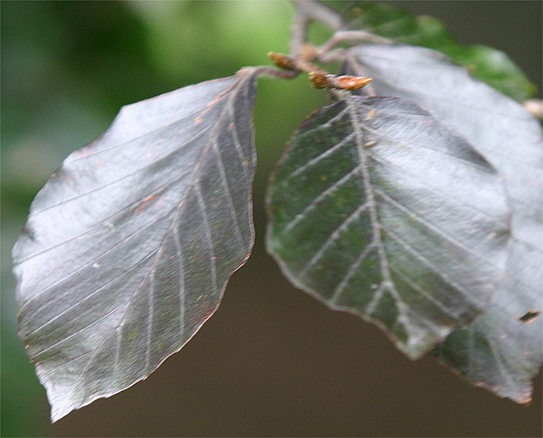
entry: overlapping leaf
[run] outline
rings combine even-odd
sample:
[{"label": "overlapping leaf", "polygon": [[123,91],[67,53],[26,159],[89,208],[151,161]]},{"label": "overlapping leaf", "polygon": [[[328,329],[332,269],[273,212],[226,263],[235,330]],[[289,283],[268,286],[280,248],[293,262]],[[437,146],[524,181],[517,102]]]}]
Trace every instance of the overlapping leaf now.
[{"label": "overlapping leaf", "polygon": [[535,95],[537,87],[531,83],[519,67],[503,52],[487,46],[466,46],[459,43],[439,20],[429,16],[422,16],[416,17],[404,10],[396,9],[384,4],[364,2],[354,2],[347,8],[340,2],[329,2],[330,5],[343,13],[346,26],[350,29],[362,29],[387,38],[397,43],[421,46],[437,50],[449,56],[457,63],[467,68],[476,77],[518,101],[522,101]]},{"label": "overlapping leaf", "polygon": [[246,259],[254,242],[250,193],[255,164],[252,115],[256,92],[254,75],[247,69],[235,76],[203,83],[124,107],[106,133],[96,141],[69,156],[34,200],[28,221],[13,251],[18,288],[20,333],[42,384],[46,387],[54,421],[100,397],[108,397],[145,378],[167,358],[183,346],[218,307],[228,278]]},{"label": "overlapping leaf", "polygon": [[448,335],[456,325],[463,325],[482,311],[491,298],[496,281],[504,275],[509,233],[509,213],[502,181],[491,166],[466,141],[415,104],[403,99],[350,97],[317,111],[298,130],[275,175],[270,192],[269,206],[272,220],[268,232],[268,249],[278,260],[287,276],[294,284],[319,298],[332,307],[353,312],[376,321],[391,334],[399,348],[413,358],[418,357]]},{"label": "overlapping leaf", "polygon": [[[367,74],[374,77],[372,84],[378,94],[407,98],[426,108],[470,141],[501,174],[504,178],[513,213],[512,229],[513,233],[506,277],[500,283],[489,309],[471,327],[456,331],[436,352],[441,359],[459,370],[473,382],[485,386],[500,395],[524,403],[530,400],[531,380],[540,369],[542,358],[542,318],[538,316],[541,312],[543,284],[543,139],[541,127],[537,120],[520,105],[472,77],[440,53],[425,48],[406,46],[379,46],[367,45],[350,49]],[[533,314],[533,319],[523,317]]]}]

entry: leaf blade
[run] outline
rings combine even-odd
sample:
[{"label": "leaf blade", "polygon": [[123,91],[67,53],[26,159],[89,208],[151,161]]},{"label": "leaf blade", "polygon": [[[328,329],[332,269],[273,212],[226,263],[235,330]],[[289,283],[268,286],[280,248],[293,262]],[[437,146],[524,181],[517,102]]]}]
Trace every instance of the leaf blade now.
[{"label": "leaf blade", "polygon": [[250,194],[255,165],[254,138],[251,115],[256,93],[254,73],[248,70],[232,77],[203,83],[124,107],[108,131],[93,144],[73,153],[36,197],[25,229],[14,248],[14,271],[18,280],[17,296],[20,307],[20,331],[51,404],[53,421],[101,397],[108,397],[144,378],[188,341],[217,308],[230,275],[246,261],[254,240]]},{"label": "leaf blade", "polygon": [[[375,98],[349,98],[315,112],[300,128],[276,172],[268,198],[271,221],[268,230],[268,250],[277,260],[288,278],[298,287],[320,299],[333,308],[350,311],[375,322],[391,331],[398,347],[412,358],[418,357],[449,333],[454,325],[465,323],[481,311],[492,293],[494,278],[504,270],[508,224],[504,190],[499,179],[486,161],[465,142],[440,124],[425,111],[401,99]],[[498,238],[477,241],[478,233],[465,234],[470,225],[464,209],[468,209],[485,236],[493,230]],[[469,188],[460,188],[459,181],[465,177]],[[438,241],[442,249],[435,251],[432,246]],[[493,261],[487,264],[478,251]],[[474,265],[485,274],[475,275]],[[452,165],[455,171],[447,171],[448,165]],[[447,207],[457,215],[447,214]],[[484,208],[475,208],[477,202]]]},{"label": "leaf blade", "polygon": [[[385,47],[368,45],[350,49],[367,73],[374,75],[373,86],[378,93],[410,99],[429,110],[464,136],[504,177],[512,210],[512,239],[506,277],[500,283],[489,307],[471,326],[461,329],[435,350],[436,355],[449,365],[459,370],[473,383],[484,386],[501,396],[510,398],[520,403],[528,403],[532,386],[531,380],[539,371],[543,356],[541,337],[543,322],[539,316],[528,325],[518,320],[529,311],[541,311],[543,284],[543,163],[543,133],[537,120],[520,105],[475,79],[438,52],[418,47],[404,46]],[[480,339],[481,350],[468,348],[470,337]]]}]

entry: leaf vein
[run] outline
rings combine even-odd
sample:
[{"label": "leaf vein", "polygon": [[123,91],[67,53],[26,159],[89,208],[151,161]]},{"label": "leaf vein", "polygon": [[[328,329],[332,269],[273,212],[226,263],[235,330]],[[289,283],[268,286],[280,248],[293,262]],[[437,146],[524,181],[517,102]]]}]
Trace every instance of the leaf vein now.
[{"label": "leaf vein", "polygon": [[295,177],[299,175],[316,164],[320,161],[331,155],[335,152],[343,147],[348,144],[351,139],[354,138],[354,134],[350,134],[347,136],[338,143],[331,148],[327,149],[322,153],[312,159],[300,167],[290,175],[287,179]]},{"label": "leaf vein", "polygon": [[330,300],[331,303],[336,303],[339,298],[343,292],[344,289],[352,277],[360,266],[362,262],[371,251],[372,249],[376,249],[375,243],[372,242],[361,252],[357,259],[350,267],[340,284],[336,287]]},{"label": "leaf vein", "polygon": [[282,232],[282,234],[286,233],[290,231],[301,221],[306,218],[307,214],[314,210],[318,204],[320,202],[327,197],[344,184],[360,171],[359,166],[357,166],[354,168],[343,177],[337,181],[325,190],[315,198],[312,201],[300,214],[296,215],[294,219],[287,224]]},{"label": "leaf vein", "polygon": [[396,266],[391,263],[389,268],[394,272],[400,277],[421,295],[427,299],[432,302],[442,311],[447,314],[451,314],[456,319],[458,319],[458,316],[454,314],[454,309],[450,309],[441,302],[428,291],[427,291],[419,285],[410,277]]},{"label": "leaf vein", "polygon": [[453,199],[461,205],[479,213],[493,220],[496,218],[491,216],[486,212],[477,208],[473,205],[468,204],[454,196],[450,193],[444,191],[434,186],[430,186],[427,182],[422,180],[420,176],[415,173],[410,172],[406,169],[402,168],[390,161],[384,160],[381,158],[370,152],[369,154],[372,160],[373,160],[384,166],[394,167],[401,170],[402,173],[409,176],[418,181],[423,185],[427,187],[431,187],[433,191],[441,196],[445,199]]},{"label": "leaf vein", "polygon": [[[163,186],[150,193],[146,194],[136,201],[111,216],[102,220],[91,228],[79,234],[62,241],[43,250],[35,253],[23,259],[17,261],[17,264],[20,264],[54,249],[69,242],[88,235],[97,228],[105,224],[110,225],[112,220],[113,219],[120,216],[139,204],[144,200],[164,191],[167,188],[181,179],[186,176],[190,169],[188,169],[180,175]],[[149,224],[153,224],[157,221],[154,221]],[[168,214],[172,211],[169,209]],[[96,235],[94,232],[91,236]],[[174,207],[177,208],[178,204]],[[161,216],[160,219],[165,216]],[[148,224],[145,228],[149,226]]]},{"label": "leaf vein", "polygon": [[[467,290],[459,284],[454,281],[447,275],[439,270],[434,264],[397,235],[393,232],[389,230],[381,225],[381,229],[390,237],[404,248],[408,252],[417,258],[421,262],[429,268],[436,273],[447,283],[455,289],[464,295],[467,301],[471,303],[475,301]],[[476,304],[480,305],[479,303]]]},{"label": "leaf vein", "polygon": [[[126,140],[121,143],[116,144],[110,147],[102,149],[98,151],[90,153],[87,150],[85,155],[73,158],[69,157],[65,160],[65,164],[71,163],[92,157],[111,150],[116,148],[127,144],[137,139],[159,131],[165,128],[173,126],[184,120],[197,114],[201,114],[205,112],[209,104],[208,102],[207,104],[203,106],[197,110],[186,115],[168,124],[159,127],[150,131],[146,132],[146,134],[142,135]],[[225,96],[220,96],[216,103],[224,97]]]},{"label": "leaf vein", "polygon": [[59,341],[41,350],[33,355],[33,357],[37,357],[47,351],[59,345],[90,328],[96,324],[103,320],[120,309],[120,307],[116,307],[104,315],[82,328],[73,333]]},{"label": "leaf vein", "polygon": [[363,211],[369,208],[369,203],[366,202],[355,209],[330,235],[324,243],[300,273],[300,277],[304,277],[307,273],[324,254],[328,248],[342,233],[346,231],[351,222],[357,219]]},{"label": "leaf vein", "polygon": [[473,250],[451,236],[443,230],[439,228],[416,213],[414,211],[403,205],[381,190],[376,187],[375,191],[383,200],[397,209],[402,211],[412,219],[416,220],[429,229],[433,231],[445,240],[450,242],[459,248],[470,254],[487,264],[493,266],[495,265]]},{"label": "leaf vein", "polygon": [[212,278],[214,293],[217,294],[217,280],[216,265],[213,247],[213,243],[207,210],[204,202],[199,183],[196,183],[195,187],[195,191],[197,196],[198,204],[202,213],[204,228],[206,239],[205,238],[209,259],[210,267]]},{"label": "leaf vein", "polygon": [[221,153],[220,149],[215,140],[212,140],[212,145],[215,151],[216,155],[216,159],[219,170],[220,179],[223,186],[225,190],[225,196],[227,200],[229,209],[229,213],[231,217],[234,224],[235,232],[240,248],[243,248],[243,239],[237,216],[236,217],[234,204],[226,174],[222,160]]},{"label": "leaf vein", "polygon": [[177,256],[179,260],[179,294],[180,304],[179,308],[180,320],[180,332],[179,336],[182,337],[184,333],[185,329],[185,297],[184,282],[185,278],[184,267],[184,258],[182,250],[177,227],[174,227],[173,230],[174,244],[175,244]]},{"label": "leaf vein", "polygon": [[[79,301],[73,305],[69,307],[45,323],[35,329],[29,334],[25,334],[25,339],[35,334],[48,325],[52,323],[60,317],[64,315],[68,312],[91,298],[96,294],[103,290],[108,286],[121,278],[126,275],[153,256],[158,250],[158,248],[151,252],[146,256],[131,266],[126,270],[103,285],[90,294],[89,294]],[[44,292],[49,289],[53,287],[54,285],[49,288],[43,291]]]},{"label": "leaf vein", "polygon": [[[44,293],[51,289],[72,276],[90,266],[103,256],[110,253],[115,250],[120,246],[125,243],[132,238],[136,236],[163,219],[171,214],[171,212],[178,208],[178,205],[176,205],[168,210],[165,214],[160,216],[145,226],[135,231],[131,234],[125,237],[112,247],[91,260],[86,264],[66,275],[51,285],[37,293],[29,299],[21,306],[20,311],[24,310],[29,303],[36,299]],[[65,241],[64,243],[69,242]]]},{"label": "leaf vein", "polygon": [[[33,212],[33,215],[36,216],[44,212],[64,204],[70,203],[70,202],[106,188],[114,184],[137,174],[161,162],[172,158],[170,157],[180,152],[184,146],[188,145],[191,142],[196,139],[209,130],[211,126],[208,126],[183,144],[174,150],[156,160],[149,162],[144,166],[140,167],[118,179],[109,182],[101,186],[96,187],[81,194],[49,206],[40,210]],[[190,170],[190,168],[183,172],[183,175],[187,174]]]},{"label": "leaf vein", "polygon": [[154,321],[154,300],[153,300],[155,284],[155,277],[156,269],[152,269],[149,276],[148,299],[148,321],[146,325],[146,346],[145,361],[145,365],[144,369],[149,373],[151,350],[151,342],[152,332]]},{"label": "leaf vein", "polygon": [[377,246],[380,260],[380,265],[381,275],[383,279],[383,285],[398,295],[390,275],[388,263],[388,258],[381,237],[381,225],[378,218],[374,189],[371,178],[368,161],[368,150],[364,147],[365,143],[363,130],[364,122],[357,111],[357,107],[353,97],[349,92],[341,93],[345,97],[345,101],[348,108],[352,127],[356,135],[356,149],[359,161],[361,165],[361,172],[363,179],[364,188],[369,206],[370,218],[374,240]]}]

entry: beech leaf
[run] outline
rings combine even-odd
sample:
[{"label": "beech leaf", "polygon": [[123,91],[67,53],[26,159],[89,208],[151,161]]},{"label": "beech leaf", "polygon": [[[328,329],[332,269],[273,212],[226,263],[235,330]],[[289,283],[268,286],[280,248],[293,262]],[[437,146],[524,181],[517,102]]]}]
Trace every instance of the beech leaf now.
[{"label": "beech leaf", "polygon": [[235,76],[202,83],[123,107],[111,126],[98,140],[70,155],[33,201],[28,221],[13,251],[19,307],[19,330],[52,407],[51,417],[54,421],[98,398],[111,396],[146,378],[169,356],[181,349],[218,307],[229,276],[245,262],[253,243],[251,187],[255,166],[255,157],[252,112],[256,95],[255,75],[247,68]]},{"label": "beech leaf", "polygon": [[268,248],[278,261],[286,275],[295,285],[320,299],[334,309],[347,310],[375,322],[389,333],[399,348],[412,358],[417,358],[447,336],[455,326],[467,323],[482,311],[491,299],[495,283],[504,274],[509,234],[509,213],[502,181],[490,164],[463,139],[425,110],[406,100],[395,98],[363,98],[346,94],[346,99],[321,109],[307,119],[292,138],[291,144],[277,170],[269,193],[270,225],[268,231]]},{"label": "beech leaf", "polygon": [[[540,123],[521,105],[476,79],[439,52],[419,47],[366,45],[349,49],[366,74],[374,78],[372,85],[378,94],[408,98],[427,109],[462,135],[498,170],[504,179],[512,212],[512,238],[507,264],[507,274],[498,285],[497,290],[489,307],[473,324],[454,333],[435,350],[440,359],[457,369],[473,383],[488,388],[503,397],[508,397],[520,403],[527,403],[531,400],[532,378],[540,371],[543,356],[542,347],[543,322],[541,316],[543,295],[543,135]],[[531,314],[535,315],[524,322],[523,317]]]}]

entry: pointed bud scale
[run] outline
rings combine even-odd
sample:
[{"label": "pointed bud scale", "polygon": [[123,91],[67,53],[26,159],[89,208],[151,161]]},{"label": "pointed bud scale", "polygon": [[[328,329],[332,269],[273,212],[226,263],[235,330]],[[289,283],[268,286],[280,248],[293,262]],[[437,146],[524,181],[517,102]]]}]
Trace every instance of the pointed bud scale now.
[{"label": "pointed bud scale", "polygon": [[336,88],[350,90],[357,90],[363,87],[373,80],[372,78],[368,78],[353,76],[335,76],[332,82],[333,86]]},{"label": "pointed bud scale", "polygon": [[316,72],[310,72],[309,75],[309,79],[311,83],[312,86],[319,89],[323,89],[331,86],[331,85],[326,75]]},{"label": "pointed bud scale", "polygon": [[294,65],[294,60],[288,56],[283,54],[272,52],[268,52],[268,56],[273,63],[277,66],[284,69],[289,70],[296,70],[295,63]]}]

